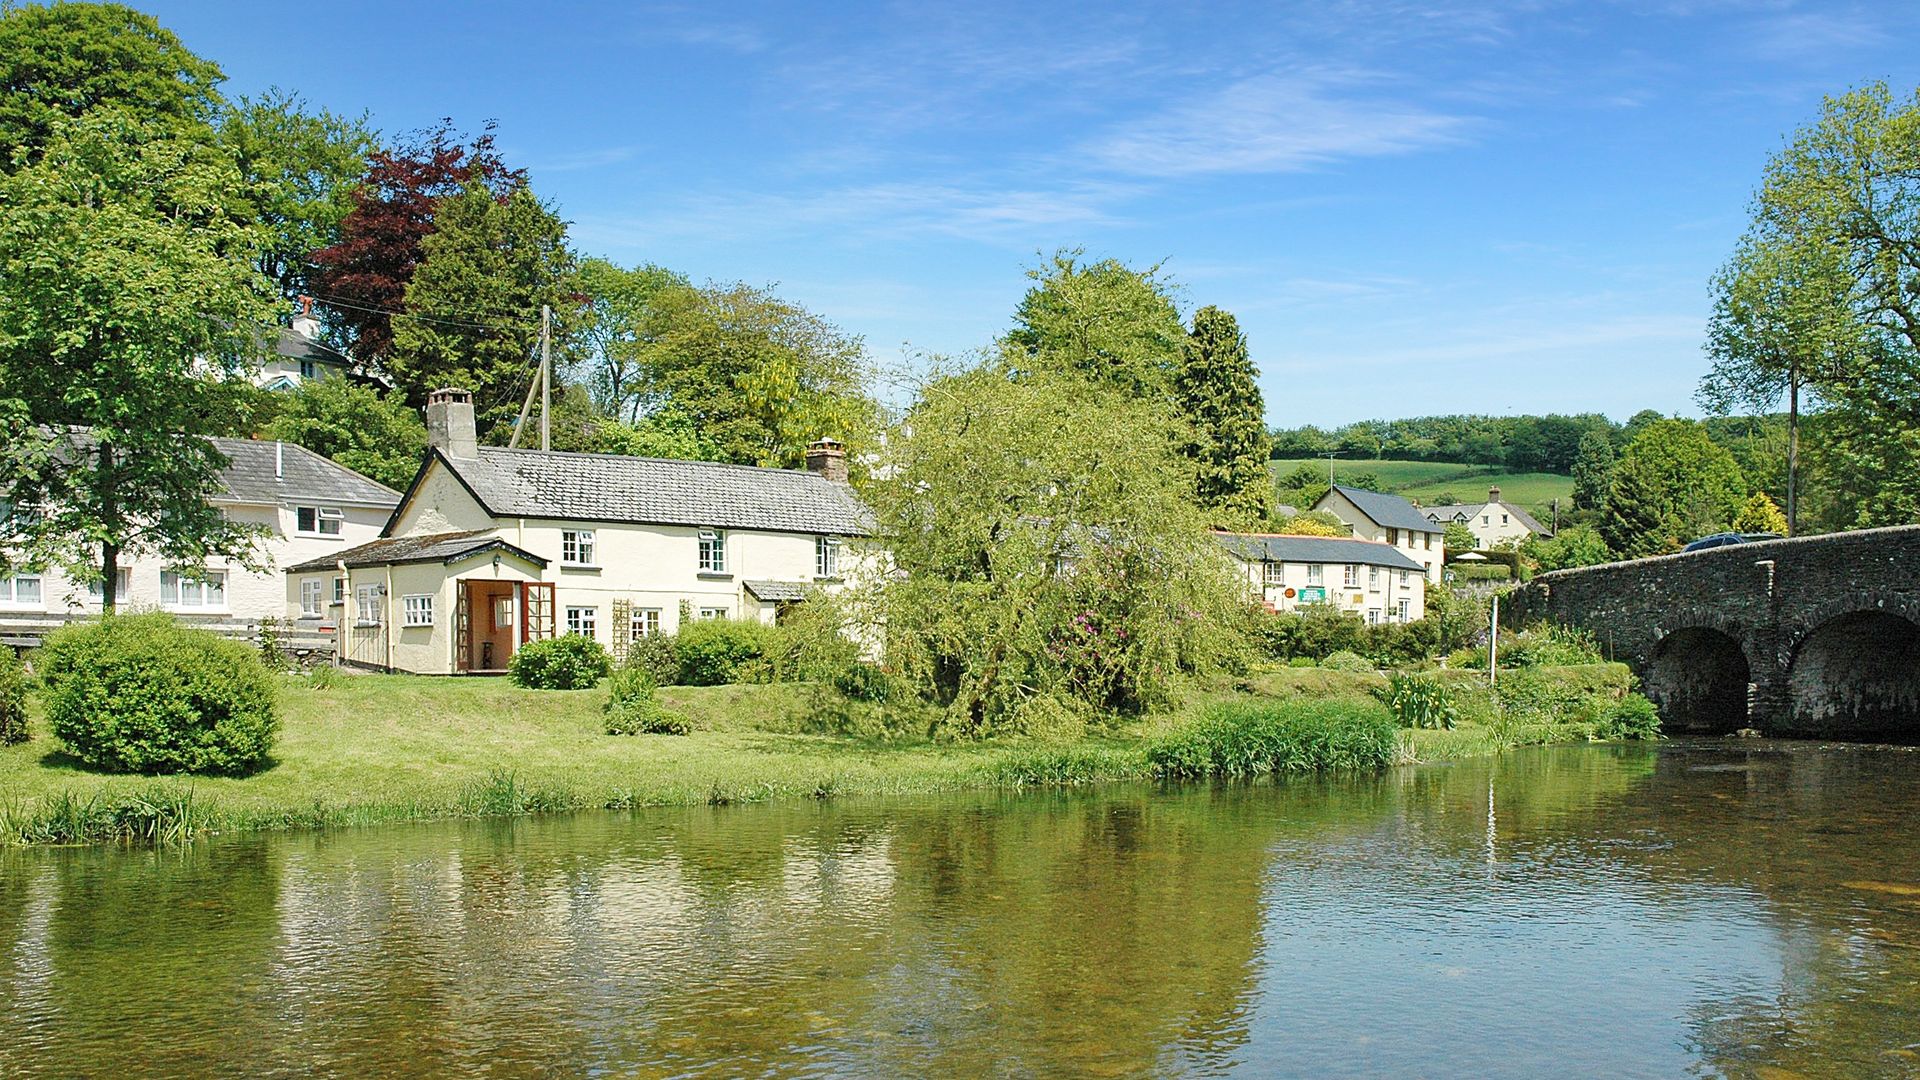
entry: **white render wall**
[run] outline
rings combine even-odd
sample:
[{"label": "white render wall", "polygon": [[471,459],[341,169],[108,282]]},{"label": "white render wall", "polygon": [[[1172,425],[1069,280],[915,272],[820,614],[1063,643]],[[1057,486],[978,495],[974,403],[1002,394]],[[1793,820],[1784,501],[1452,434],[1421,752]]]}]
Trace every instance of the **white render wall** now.
[{"label": "white render wall", "polygon": [[[1269,584],[1264,578],[1266,563],[1235,557],[1254,599],[1279,611],[1295,611],[1315,605],[1303,602],[1299,591],[1309,588],[1325,588],[1327,606],[1358,615],[1367,622],[1399,622],[1398,605],[1403,598],[1410,603],[1405,622],[1423,618],[1427,580],[1419,571],[1355,564],[1357,585],[1345,586],[1345,563],[1280,562],[1280,581]],[[1319,567],[1320,580],[1313,580],[1313,567]],[[1291,599],[1284,594],[1289,587],[1296,592]]]},{"label": "white render wall", "polygon": [[[227,572],[225,603],[217,606],[188,606],[162,605],[160,589],[164,562],[148,555],[121,560],[121,568],[127,572],[127,592],[117,598],[122,610],[159,608],[184,614],[254,621],[268,617],[288,619],[298,616],[297,590],[290,604],[283,568],[376,539],[390,514],[390,508],[336,507],[345,513],[339,537],[296,534],[296,503],[278,506],[249,504],[220,504],[224,513],[233,520],[263,525],[270,531],[258,547],[270,564],[263,570],[248,570],[227,559],[208,559],[205,568]],[[102,606],[85,585],[54,569],[42,574],[42,596],[40,604],[26,605],[0,603],[0,618],[10,612],[48,614],[97,614]]]},{"label": "white render wall", "polygon": [[[1434,526],[1430,533],[1399,528],[1393,545],[1424,566],[1429,583],[1438,583],[1442,578],[1444,555],[1442,526]],[[1340,491],[1330,489],[1315,509],[1326,509],[1351,527],[1354,538],[1384,543],[1389,541],[1389,530],[1376,524]]]}]

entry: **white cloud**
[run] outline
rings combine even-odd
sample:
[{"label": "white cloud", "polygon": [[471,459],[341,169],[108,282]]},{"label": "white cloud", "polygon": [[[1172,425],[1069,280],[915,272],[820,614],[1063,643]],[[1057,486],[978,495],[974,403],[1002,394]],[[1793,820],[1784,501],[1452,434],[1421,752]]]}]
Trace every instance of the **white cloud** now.
[{"label": "white cloud", "polygon": [[1378,79],[1365,73],[1320,71],[1253,76],[1134,122],[1093,140],[1083,148],[1096,162],[1114,171],[1147,176],[1172,177],[1225,173],[1291,172],[1346,158],[1400,153],[1461,140],[1468,126],[1467,119],[1366,92]]}]

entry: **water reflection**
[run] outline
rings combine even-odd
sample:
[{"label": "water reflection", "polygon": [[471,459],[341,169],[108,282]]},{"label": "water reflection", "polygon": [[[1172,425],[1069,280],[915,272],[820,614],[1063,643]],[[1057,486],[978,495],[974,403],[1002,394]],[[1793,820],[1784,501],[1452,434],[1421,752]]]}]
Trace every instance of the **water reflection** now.
[{"label": "water reflection", "polygon": [[1896,751],[1762,744],[1675,744],[1660,748],[1573,747],[1349,780],[1236,787],[685,810],[226,840],[175,853],[13,852],[0,867],[0,1075],[716,1075],[1335,1075],[1750,1074],[1756,1069],[1903,1076],[1920,1063],[1920,851],[1907,825],[1920,807],[1920,757]]}]

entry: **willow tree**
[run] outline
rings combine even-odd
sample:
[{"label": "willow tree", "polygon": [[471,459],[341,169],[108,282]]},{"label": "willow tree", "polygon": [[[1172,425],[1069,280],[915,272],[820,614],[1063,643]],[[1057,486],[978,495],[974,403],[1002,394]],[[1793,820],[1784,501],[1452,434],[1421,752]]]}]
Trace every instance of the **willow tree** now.
[{"label": "willow tree", "polygon": [[1016,309],[1014,329],[1006,336],[1007,353],[1022,370],[1074,372],[1097,384],[1152,401],[1166,401],[1187,338],[1168,282],[1160,276],[1158,265],[1137,271],[1114,259],[1087,262],[1081,249],[1057,251],[1046,264],[1026,271],[1033,284]]},{"label": "willow tree", "polygon": [[225,461],[208,440],[186,437],[202,429],[210,389],[244,379],[262,326],[271,323],[268,283],[252,267],[259,237],[235,213],[238,175],[230,164],[196,144],[161,138],[141,122],[108,108],[56,125],[42,155],[0,183],[0,353],[0,417],[8,424],[0,457],[0,497],[29,512],[11,514],[0,549],[31,566],[59,565],[79,580],[101,580],[105,607],[114,608],[116,570],[123,555],[152,554],[180,568],[198,568],[215,556],[256,564],[255,535],[211,506]]}]

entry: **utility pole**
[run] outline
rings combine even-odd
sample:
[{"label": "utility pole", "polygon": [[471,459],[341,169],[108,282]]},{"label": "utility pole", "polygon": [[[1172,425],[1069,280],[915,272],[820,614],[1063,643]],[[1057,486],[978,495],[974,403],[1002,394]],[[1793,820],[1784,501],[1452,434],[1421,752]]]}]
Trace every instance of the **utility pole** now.
[{"label": "utility pole", "polygon": [[1489,638],[1489,658],[1488,662],[1489,684],[1491,686],[1497,683],[1497,636],[1499,621],[1499,592],[1494,592],[1491,597],[1491,604]]},{"label": "utility pole", "polygon": [[1559,498],[1555,497],[1551,500],[1552,518],[1552,534],[1557,535],[1559,523]]},{"label": "utility pole", "polygon": [[551,307],[543,303],[541,310],[541,365],[540,378],[542,387],[541,448],[545,452],[551,449],[550,434],[551,406]]}]

